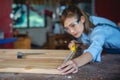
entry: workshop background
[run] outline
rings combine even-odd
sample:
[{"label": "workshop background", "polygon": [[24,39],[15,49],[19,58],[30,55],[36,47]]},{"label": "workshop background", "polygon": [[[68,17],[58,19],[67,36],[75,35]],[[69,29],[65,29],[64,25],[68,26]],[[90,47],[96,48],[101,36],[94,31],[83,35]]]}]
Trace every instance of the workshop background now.
[{"label": "workshop background", "polygon": [[116,24],[120,25],[120,10],[119,8],[120,0],[1,0],[0,3],[0,48],[4,49],[68,49],[67,47],[67,43],[74,37],[72,37],[65,32],[64,31],[59,21],[60,16],[65,7],[70,4],[75,4],[82,8],[85,11],[92,15],[96,15],[108,18],[108,19],[113,20]]}]

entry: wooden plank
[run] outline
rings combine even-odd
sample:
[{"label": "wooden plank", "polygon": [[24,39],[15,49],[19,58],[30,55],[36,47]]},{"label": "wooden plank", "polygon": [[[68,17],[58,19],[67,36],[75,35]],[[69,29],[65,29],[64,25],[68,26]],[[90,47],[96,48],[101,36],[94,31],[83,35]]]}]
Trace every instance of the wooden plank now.
[{"label": "wooden plank", "polygon": [[[71,51],[67,50],[40,50],[24,49],[0,49],[0,72],[8,72],[23,73],[35,73],[50,74],[60,74],[60,73],[57,69],[58,66],[63,63],[64,60],[69,53]],[[17,52],[30,53],[44,53],[46,54],[42,54],[32,55],[26,54],[26,56],[22,59],[17,59]]]},{"label": "wooden plank", "polygon": [[0,60],[0,67],[3,67],[1,68],[6,67],[16,67],[17,68],[22,67],[27,68],[25,67],[29,67],[33,68],[31,67],[36,68],[49,68],[47,69],[52,68],[53,69],[54,68],[58,68],[56,67],[60,65],[59,64],[63,62],[63,60],[55,59],[33,59],[35,60],[31,59],[4,59]]},{"label": "wooden plank", "polygon": [[35,73],[48,74],[62,74],[56,69],[33,69],[19,68],[2,68],[4,69],[0,69],[0,72],[7,72],[20,73]]},{"label": "wooden plank", "polygon": [[58,58],[56,59],[60,58],[63,59],[68,55],[69,51],[67,50],[38,50],[24,49],[12,49],[14,50],[10,49],[1,49],[0,52],[0,58],[12,58],[16,59],[17,57],[17,52],[30,53],[46,53],[46,54],[32,55],[27,55],[26,58],[36,58],[34,59],[39,58]]}]

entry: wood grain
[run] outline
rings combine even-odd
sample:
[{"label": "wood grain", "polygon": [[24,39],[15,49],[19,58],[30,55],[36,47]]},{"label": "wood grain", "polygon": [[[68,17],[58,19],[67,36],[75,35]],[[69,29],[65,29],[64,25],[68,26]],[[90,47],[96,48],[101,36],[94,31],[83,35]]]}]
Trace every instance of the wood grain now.
[{"label": "wood grain", "polygon": [[[50,74],[60,74],[60,73],[57,69],[58,66],[63,63],[64,60],[69,53],[71,51],[65,50],[40,50],[24,49],[0,49],[0,72],[8,72],[23,73],[35,73]],[[32,55],[26,54],[24,58],[20,59],[17,59],[17,52],[29,53],[33,53],[34,55],[30,54]],[[34,54],[35,53],[46,53],[44,54]]]}]

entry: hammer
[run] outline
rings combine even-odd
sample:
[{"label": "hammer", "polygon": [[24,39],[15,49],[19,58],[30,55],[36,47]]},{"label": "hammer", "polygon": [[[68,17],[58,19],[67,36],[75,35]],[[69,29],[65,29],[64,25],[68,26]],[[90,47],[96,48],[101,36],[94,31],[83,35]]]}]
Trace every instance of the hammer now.
[{"label": "hammer", "polygon": [[28,53],[18,52],[17,55],[17,59],[22,59],[25,55],[30,54],[28,55],[39,54],[46,54],[44,53]]}]

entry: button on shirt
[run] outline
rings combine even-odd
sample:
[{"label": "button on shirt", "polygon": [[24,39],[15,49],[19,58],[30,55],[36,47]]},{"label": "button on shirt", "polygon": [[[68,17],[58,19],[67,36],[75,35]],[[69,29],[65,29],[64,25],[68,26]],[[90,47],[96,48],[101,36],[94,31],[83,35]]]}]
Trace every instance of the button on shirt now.
[{"label": "button on shirt", "polygon": [[[82,35],[78,40],[80,40],[84,43],[87,43],[89,46],[89,48],[83,51],[85,52],[82,53],[88,52],[92,54],[93,58],[92,62],[93,61],[99,61],[97,62],[101,61],[101,54],[104,46],[104,48],[120,49],[120,30],[119,30],[116,28],[113,27],[118,27],[115,23],[107,19],[100,17],[94,16],[90,16],[90,21],[93,22],[94,25],[97,25],[98,23],[105,24],[103,23],[107,24],[111,24],[109,25],[100,25],[96,26],[93,30],[92,28],[91,34],[90,32],[87,36],[84,32]],[[111,25],[113,26],[110,26]]]}]

